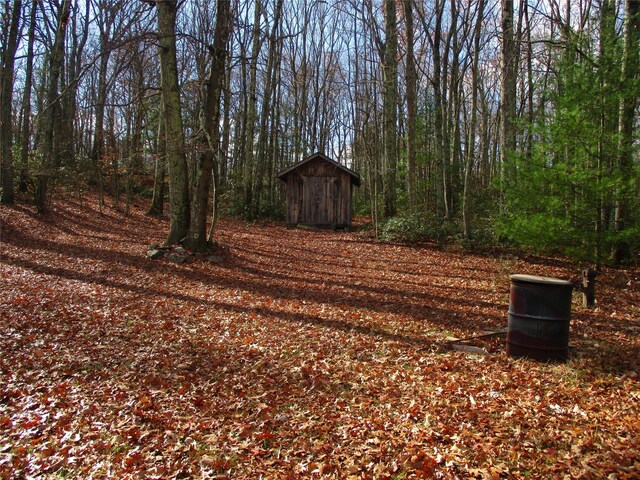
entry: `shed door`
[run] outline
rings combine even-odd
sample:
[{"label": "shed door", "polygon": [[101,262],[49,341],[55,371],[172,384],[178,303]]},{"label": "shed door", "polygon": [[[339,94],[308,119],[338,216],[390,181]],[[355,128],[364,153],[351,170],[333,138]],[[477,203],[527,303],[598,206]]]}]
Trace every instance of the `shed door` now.
[{"label": "shed door", "polygon": [[329,225],[336,224],[337,220],[337,195],[338,191],[337,184],[337,177],[305,177],[303,185],[303,223],[319,225]]}]

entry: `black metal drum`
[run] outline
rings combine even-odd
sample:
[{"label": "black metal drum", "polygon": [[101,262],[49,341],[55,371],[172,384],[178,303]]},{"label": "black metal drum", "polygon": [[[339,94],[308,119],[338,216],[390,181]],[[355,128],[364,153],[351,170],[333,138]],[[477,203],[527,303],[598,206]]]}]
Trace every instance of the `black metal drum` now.
[{"label": "black metal drum", "polygon": [[506,351],[508,355],[514,357],[525,357],[541,361],[551,361],[566,362],[568,353],[572,292],[573,286],[571,282],[555,278],[519,274],[510,276],[511,282]]}]

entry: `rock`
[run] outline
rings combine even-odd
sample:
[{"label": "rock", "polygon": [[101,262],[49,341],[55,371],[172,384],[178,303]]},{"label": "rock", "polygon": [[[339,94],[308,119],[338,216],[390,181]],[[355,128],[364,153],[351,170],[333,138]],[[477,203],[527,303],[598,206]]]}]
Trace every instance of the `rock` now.
[{"label": "rock", "polygon": [[156,248],[157,249],[149,249],[147,252],[147,258],[150,259],[156,259],[160,258],[164,255],[163,251]]},{"label": "rock", "polygon": [[189,257],[182,255],[170,254],[166,256],[167,260],[168,260],[175,263],[180,264],[184,263],[187,259]]},{"label": "rock", "polygon": [[217,264],[221,263],[224,259],[223,257],[219,256],[212,255],[212,256],[207,257],[207,260],[208,262]]},{"label": "rock", "polygon": [[182,247],[176,247],[174,250],[176,254],[183,255],[187,253],[186,249]]}]

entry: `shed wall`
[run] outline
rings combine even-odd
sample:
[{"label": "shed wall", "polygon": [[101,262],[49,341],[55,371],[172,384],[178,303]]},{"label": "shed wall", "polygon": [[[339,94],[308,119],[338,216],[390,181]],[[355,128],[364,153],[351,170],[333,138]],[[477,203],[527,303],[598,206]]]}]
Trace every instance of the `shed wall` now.
[{"label": "shed wall", "polygon": [[323,226],[351,226],[351,191],[352,185],[350,175],[342,170],[322,160],[318,159],[301,166],[297,169],[290,172],[287,178],[287,224],[301,224]]}]

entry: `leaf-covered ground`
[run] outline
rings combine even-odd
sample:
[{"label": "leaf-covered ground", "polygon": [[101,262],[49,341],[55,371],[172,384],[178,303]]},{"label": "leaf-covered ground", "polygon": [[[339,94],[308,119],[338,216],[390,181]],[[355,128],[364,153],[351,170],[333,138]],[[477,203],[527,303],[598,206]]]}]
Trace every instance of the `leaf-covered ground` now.
[{"label": "leaf-covered ground", "polygon": [[640,472],[640,273],[638,269],[606,270],[598,279],[598,308],[586,311],[574,295],[568,363],[546,364],[506,357],[503,336],[486,341],[487,356],[451,350],[448,340],[506,328],[510,272],[572,278],[580,268],[559,260],[472,255],[426,245],[408,246],[376,242],[365,231],[341,232],[289,229],[277,224],[251,225],[236,221],[221,221],[217,240],[228,247],[220,264],[199,259],[183,264],[144,258],[149,243],[161,241],[167,230],[167,221],[145,217],[140,204],[128,218],[112,208],[99,211],[93,198],[57,202],[51,214],[39,216],[29,204],[0,210],[0,477],[5,478],[533,478],[639,478]]}]

